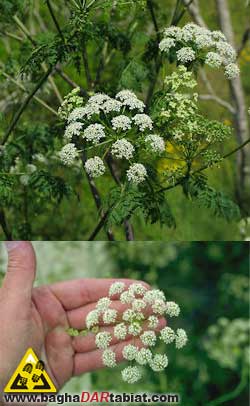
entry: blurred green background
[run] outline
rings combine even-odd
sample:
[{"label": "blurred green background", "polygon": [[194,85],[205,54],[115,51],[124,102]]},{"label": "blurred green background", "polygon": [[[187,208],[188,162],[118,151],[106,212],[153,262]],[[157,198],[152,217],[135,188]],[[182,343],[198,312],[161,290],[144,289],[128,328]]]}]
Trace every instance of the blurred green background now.
[{"label": "blurred green background", "polygon": [[[165,372],[157,373],[147,370],[143,381],[135,385],[126,385],[113,370],[107,369],[72,379],[63,390],[74,393],[84,390],[98,391],[107,390],[121,392],[138,392],[142,391],[165,393],[176,392],[181,394],[183,406],[203,406],[223,395],[228,396],[234,389],[239,388],[235,398],[222,403],[228,406],[249,405],[248,385],[244,375],[249,369],[249,243],[245,242],[168,243],[152,242],[111,243],[99,242],[94,243],[82,242],[34,242],[38,258],[38,269],[36,285],[62,280],[83,277],[125,277],[143,280],[164,291],[168,300],[175,300],[181,306],[181,314],[178,319],[169,321],[169,326],[186,328],[189,338],[189,344],[182,350],[176,351],[170,347],[167,351],[169,358],[169,365]],[[6,258],[3,247],[1,245],[1,271],[3,276]]]}]

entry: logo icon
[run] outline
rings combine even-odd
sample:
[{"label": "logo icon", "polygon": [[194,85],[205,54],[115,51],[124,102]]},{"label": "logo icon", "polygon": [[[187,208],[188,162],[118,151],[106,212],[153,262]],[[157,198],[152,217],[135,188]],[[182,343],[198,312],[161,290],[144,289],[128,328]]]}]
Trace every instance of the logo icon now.
[{"label": "logo icon", "polygon": [[52,381],[49,376],[45,370],[45,366],[44,362],[38,359],[32,348],[29,348],[16,369],[10,380],[5,388],[4,392],[9,393],[19,393],[23,392],[32,393],[40,393],[44,392],[48,393],[57,391]]}]

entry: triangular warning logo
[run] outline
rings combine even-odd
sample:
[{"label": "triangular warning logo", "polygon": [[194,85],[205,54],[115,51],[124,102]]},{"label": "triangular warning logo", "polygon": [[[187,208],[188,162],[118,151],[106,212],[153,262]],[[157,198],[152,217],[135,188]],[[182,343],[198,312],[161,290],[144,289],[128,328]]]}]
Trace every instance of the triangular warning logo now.
[{"label": "triangular warning logo", "polygon": [[39,360],[33,350],[29,348],[16,369],[10,380],[5,388],[4,392],[10,393],[11,392],[15,392],[19,393],[24,392],[31,393],[54,392],[58,392],[49,376],[45,370],[45,366],[43,361]]}]

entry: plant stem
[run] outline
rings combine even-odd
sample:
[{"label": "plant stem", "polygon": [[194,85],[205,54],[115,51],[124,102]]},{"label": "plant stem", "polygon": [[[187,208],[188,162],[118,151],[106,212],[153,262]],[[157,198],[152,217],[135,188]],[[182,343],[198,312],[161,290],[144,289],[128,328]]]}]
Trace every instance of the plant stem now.
[{"label": "plant stem", "polygon": [[12,241],[12,236],[11,231],[10,231],[6,221],[5,213],[3,208],[1,209],[0,210],[0,222],[1,226],[6,238],[8,241]]},{"label": "plant stem", "polygon": [[4,136],[1,142],[1,145],[4,145],[7,141],[10,135],[15,128],[19,121],[22,115],[29,103],[35,95],[45,82],[51,73],[54,67],[50,67],[42,77],[38,83],[32,91],[27,97],[16,113],[9,127],[4,135]]},{"label": "plant stem", "polygon": [[63,42],[64,43],[65,43],[65,39],[58,22],[56,18],[51,5],[50,0],[46,0],[46,3],[51,16],[58,32],[61,37],[61,38]]},{"label": "plant stem", "polygon": [[235,388],[234,390],[230,392],[225,394],[218,398],[206,404],[208,405],[205,406],[215,406],[220,405],[228,401],[236,398],[244,389],[247,385],[248,379],[248,370],[247,368],[243,368],[241,375],[241,378],[239,383]]}]

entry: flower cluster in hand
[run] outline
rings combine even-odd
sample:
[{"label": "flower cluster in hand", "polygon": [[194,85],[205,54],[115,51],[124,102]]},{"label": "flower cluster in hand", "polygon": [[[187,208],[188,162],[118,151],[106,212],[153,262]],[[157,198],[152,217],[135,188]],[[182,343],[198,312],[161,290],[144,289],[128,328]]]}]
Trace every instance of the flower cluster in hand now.
[{"label": "flower cluster in hand", "polygon": [[213,68],[224,68],[225,75],[229,80],[233,79],[239,75],[239,68],[236,62],[237,56],[236,52],[232,46],[228,42],[223,33],[219,31],[212,31],[206,28],[200,26],[193,23],[189,23],[182,28],[174,26],[165,29],[163,38],[159,45],[161,51],[176,59],[177,63],[187,66],[198,61],[202,64],[205,64]]},{"label": "flower cluster in hand", "polygon": [[[116,282],[111,285],[108,297],[101,298],[97,303],[94,310],[91,310],[86,317],[86,333],[91,332],[96,334],[95,339],[96,346],[102,351],[102,361],[104,366],[114,368],[117,364],[116,354],[113,348],[115,347],[110,348],[113,338],[120,342],[124,342],[124,346],[122,351],[123,359],[132,364],[124,368],[121,373],[123,380],[131,384],[140,380],[142,376],[142,366],[149,366],[153,371],[158,372],[163,371],[168,365],[168,358],[166,354],[156,353],[152,350],[156,347],[158,339],[167,345],[174,343],[177,349],[184,347],[187,342],[187,335],[184,329],[179,329],[175,332],[171,327],[167,326],[160,329],[160,319],[165,316],[170,318],[179,316],[180,308],[175,302],[167,301],[163,292],[157,289],[152,290],[148,290],[140,283],[133,283],[128,287],[122,282]],[[124,305],[125,309],[122,313],[118,313],[112,306],[114,300],[119,301]],[[99,325],[113,326],[113,332],[107,331]],[[76,330],[70,329],[69,333],[74,336],[80,333]],[[129,338],[131,343],[128,343]]]},{"label": "flower cluster in hand", "polygon": [[74,164],[75,159],[79,158],[82,151],[87,157],[85,164],[85,170],[91,178],[99,177],[104,174],[106,170],[105,159],[109,157],[114,160],[123,160],[128,182],[138,184],[144,181],[147,177],[147,170],[143,162],[138,162],[139,158],[139,152],[145,151],[144,157],[159,156],[165,151],[165,144],[163,138],[153,132],[153,122],[149,115],[144,113],[145,105],[134,93],[129,90],[123,90],[116,94],[115,99],[103,93],[98,93],[91,96],[84,105],[83,99],[76,95],[75,89],[73,94],[68,95],[60,108],[60,117],[67,120],[67,124],[64,135],[64,139],[66,143],[58,155],[61,160],[65,165],[70,166]]}]

